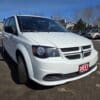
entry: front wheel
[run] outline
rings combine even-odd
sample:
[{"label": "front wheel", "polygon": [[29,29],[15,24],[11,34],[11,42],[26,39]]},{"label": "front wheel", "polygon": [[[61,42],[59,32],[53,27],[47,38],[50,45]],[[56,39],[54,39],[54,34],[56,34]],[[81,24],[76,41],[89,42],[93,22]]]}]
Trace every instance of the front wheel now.
[{"label": "front wheel", "polygon": [[6,56],[6,52],[3,41],[2,39],[2,56],[5,57]]},{"label": "front wheel", "polygon": [[27,72],[26,65],[25,61],[22,55],[18,55],[18,83],[22,84],[27,82],[28,80],[28,76]]}]

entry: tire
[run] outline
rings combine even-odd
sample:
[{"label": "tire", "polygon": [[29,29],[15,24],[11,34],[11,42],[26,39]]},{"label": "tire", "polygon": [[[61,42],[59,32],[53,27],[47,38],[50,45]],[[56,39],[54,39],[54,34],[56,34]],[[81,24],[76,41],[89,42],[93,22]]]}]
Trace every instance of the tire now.
[{"label": "tire", "polygon": [[6,55],[6,51],[2,40],[2,56],[5,57]]},{"label": "tire", "polygon": [[17,59],[18,61],[17,66],[18,64],[17,68],[18,76],[18,82],[19,84],[23,84],[27,83],[28,79],[27,69],[26,68],[26,64],[24,59],[22,55],[18,55]]}]

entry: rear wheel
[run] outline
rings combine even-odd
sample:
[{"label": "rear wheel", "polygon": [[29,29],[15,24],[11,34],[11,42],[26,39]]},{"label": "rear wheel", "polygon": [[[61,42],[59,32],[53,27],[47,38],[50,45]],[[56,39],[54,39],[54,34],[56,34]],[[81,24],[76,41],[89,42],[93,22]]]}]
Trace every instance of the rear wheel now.
[{"label": "rear wheel", "polygon": [[27,82],[28,80],[28,76],[26,68],[26,64],[24,59],[22,55],[18,55],[17,60],[18,58],[18,83],[22,84]]}]

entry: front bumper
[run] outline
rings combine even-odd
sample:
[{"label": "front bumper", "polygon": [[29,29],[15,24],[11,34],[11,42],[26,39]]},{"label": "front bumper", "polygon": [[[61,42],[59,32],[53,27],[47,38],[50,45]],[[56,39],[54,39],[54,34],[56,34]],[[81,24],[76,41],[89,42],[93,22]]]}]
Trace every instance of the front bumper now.
[{"label": "front bumper", "polygon": [[[33,61],[34,61],[33,63],[34,77],[31,79],[42,85],[49,86],[51,86],[63,84],[67,82],[73,81],[84,77],[90,74],[96,70],[97,68],[96,63],[98,59],[98,58],[97,54],[98,55],[96,50],[94,50],[91,55],[92,56],[87,57],[83,59],[75,60],[69,60],[62,58],[49,58],[44,60],[44,59],[35,58]],[[83,74],[79,75],[74,75],[73,77],[69,77],[68,79],[67,75],[71,73],[76,73],[77,71],[78,73],[79,65],[84,64],[86,63],[89,63],[90,67],[90,70],[87,72]],[[43,79],[46,75],[50,75],[48,74],[64,74],[66,75],[66,79],[64,76],[64,78],[60,80],[50,81],[46,81]]]},{"label": "front bumper", "polygon": [[72,78],[63,80],[50,82],[51,81],[42,81],[41,79],[41,81],[33,78],[34,81],[41,85],[46,86],[54,86],[63,84],[69,82],[77,80],[87,76],[94,72],[97,68],[97,66],[95,66],[92,70],[82,75]]}]

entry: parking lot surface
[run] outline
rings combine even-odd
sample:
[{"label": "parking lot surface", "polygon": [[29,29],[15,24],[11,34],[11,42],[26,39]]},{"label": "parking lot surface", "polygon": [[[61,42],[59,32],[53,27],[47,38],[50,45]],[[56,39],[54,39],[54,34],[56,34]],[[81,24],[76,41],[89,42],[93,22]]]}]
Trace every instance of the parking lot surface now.
[{"label": "parking lot surface", "polygon": [[[20,85],[22,84],[17,84],[16,73],[15,66],[16,68],[16,66],[12,60],[7,56],[3,58],[1,54],[0,57],[0,100],[100,100],[100,59],[98,61],[98,67],[97,71],[96,71],[92,74],[82,79],[68,83],[67,83],[63,85],[52,87],[45,87],[38,85],[31,81],[26,84]],[[100,51],[100,41],[93,41],[93,42],[95,46],[99,53]],[[0,53],[2,53],[2,48],[0,45]],[[99,56],[100,57],[100,53]]]}]

